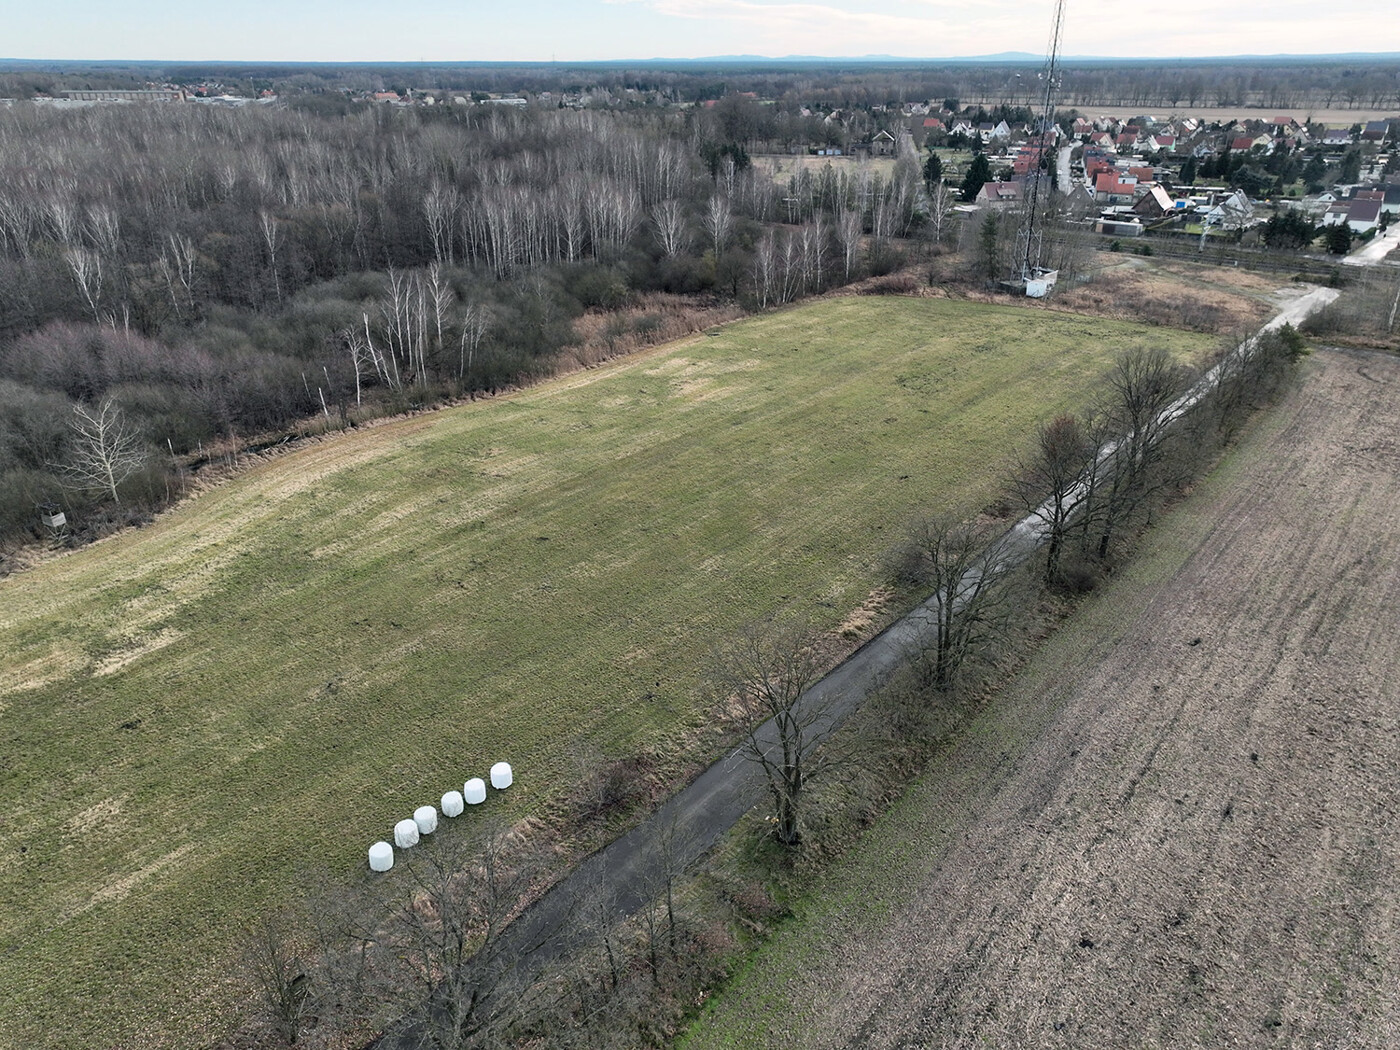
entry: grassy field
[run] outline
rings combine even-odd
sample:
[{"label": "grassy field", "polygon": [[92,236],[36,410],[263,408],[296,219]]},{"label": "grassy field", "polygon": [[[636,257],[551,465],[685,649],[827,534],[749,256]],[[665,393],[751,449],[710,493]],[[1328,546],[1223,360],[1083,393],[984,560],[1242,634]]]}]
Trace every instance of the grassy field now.
[{"label": "grassy field", "polygon": [[852,155],[830,156],[774,154],[765,154],[752,157],[754,165],[774,177],[787,182],[801,169],[806,168],[814,175],[829,166],[836,172],[854,172],[862,168],[887,180],[894,171],[895,157],[867,157]]},{"label": "grassy field", "polygon": [[1256,427],[1213,475],[1153,530],[1141,555],[1075,614],[851,853],[820,875],[788,923],[702,1015],[682,1042],[685,1049],[925,1046],[1393,1046],[1397,1004],[1396,896],[1400,889],[1400,834],[1390,817],[1400,762],[1394,622],[1400,603],[1394,536],[1400,531],[1393,390],[1400,378],[1394,356],[1325,354],[1309,364],[1306,385]]},{"label": "grassy field", "polygon": [[713,642],[782,607],[834,625],[879,582],[879,558],[915,510],[947,505],[971,512],[991,496],[1012,455],[1040,419],[1081,404],[1118,350],[1149,341],[1203,353],[1212,339],[1062,314],[932,300],[835,299],[763,317],[506,397],[372,427],[264,463],[136,530],[0,582],[0,1046],[194,1046],[217,1038],[239,991],[226,974],[240,924],[297,892],[299,870],[318,865],[343,878],[362,877],[365,849],[399,818],[502,757],[514,763],[518,786],[491,805],[523,816],[561,794],[580,745],[611,755],[671,747],[705,717],[700,668]]}]

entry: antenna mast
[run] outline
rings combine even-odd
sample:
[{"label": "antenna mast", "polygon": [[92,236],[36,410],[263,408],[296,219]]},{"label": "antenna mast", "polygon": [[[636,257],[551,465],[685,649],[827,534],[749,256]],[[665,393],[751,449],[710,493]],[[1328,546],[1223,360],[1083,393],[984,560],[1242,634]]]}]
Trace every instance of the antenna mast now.
[{"label": "antenna mast", "polygon": [[1041,188],[1049,179],[1050,165],[1055,163],[1056,138],[1054,116],[1059,85],[1059,57],[1065,4],[1065,0],[1056,0],[1049,48],[1042,75],[1044,90],[1041,112],[1031,147],[1039,149],[1036,165],[1027,174],[1026,193],[1023,198],[1025,206],[1025,218],[1018,236],[1016,261],[1012,279],[1022,283],[1038,278],[1041,272],[1042,231],[1039,227],[1041,199],[1049,194]]}]

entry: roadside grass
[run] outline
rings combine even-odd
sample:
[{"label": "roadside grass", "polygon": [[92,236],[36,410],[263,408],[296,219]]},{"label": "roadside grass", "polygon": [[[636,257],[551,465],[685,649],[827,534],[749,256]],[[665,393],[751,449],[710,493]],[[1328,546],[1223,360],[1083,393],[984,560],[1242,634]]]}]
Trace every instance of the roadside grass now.
[{"label": "roadside grass", "polygon": [[538,814],[565,794],[579,748],[610,757],[657,751],[678,771],[706,757],[705,657],[716,643],[757,619],[785,609],[833,627],[880,583],[880,557],[915,512],[945,506],[970,515],[989,500],[1036,423],[1082,405],[1118,351],[1154,342],[1204,357],[1213,338],[1070,315],[953,301],[845,298],[767,315],[522,392],[357,431],[265,463],[133,530],[0,582],[0,1046],[190,1046],[218,1041],[243,993],[232,971],[240,926],[306,890],[310,870],[363,879],[365,849],[402,817],[501,758],[514,763],[517,785],[487,804],[513,818]]},{"label": "roadside grass", "polygon": [[[1145,536],[1143,544],[1112,579],[1078,602],[1072,614],[988,700],[965,702],[971,714],[951,733],[915,781],[841,857],[788,884],[790,914],[768,940],[745,957],[728,985],[711,997],[675,1045],[684,1049],[828,1046],[829,1039],[816,1015],[831,1005],[820,1000],[823,975],[861,966],[861,944],[891,927],[944,862],[946,849],[975,831],[977,818],[964,804],[982,793],[987,783],[1011,776],[1021,755],[1052,725],[1062,702],[1082,674],[1108,657],[1143,611],[1221,524],[1216,506],[1271,453],[1287,421],[1286,413],[1265,413],[1194,489],[1190,498],[1175,504]],[[719,849],[755,875],[761,869],[745,860],[738,839],[754,830],[740,827]]]}]

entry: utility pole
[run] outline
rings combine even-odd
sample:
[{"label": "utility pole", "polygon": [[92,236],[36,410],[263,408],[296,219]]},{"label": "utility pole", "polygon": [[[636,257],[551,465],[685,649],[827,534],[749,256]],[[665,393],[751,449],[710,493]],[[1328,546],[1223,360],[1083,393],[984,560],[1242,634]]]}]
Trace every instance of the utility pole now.
[{"label": "utility pole", "polygon": [[1057,141],[1054,118],[1059,80],[1059,58],[1064,14],[1065,0],[1056,0],[1049,47],[1045,64],[1041,77],[1044,87],[1041,110],[1033,145],[1039,151],[1034,169],[1027,172],[1027,184],[1024,196],[1025,218],[1017,240],[1017,250],[1012,279],[1022,284],[1041,276],[1043,230],[1039,228],[1041,200],[1049,195],[1042,188],[1049,178],[1049,165],[1054,163],[1053,151]]}]

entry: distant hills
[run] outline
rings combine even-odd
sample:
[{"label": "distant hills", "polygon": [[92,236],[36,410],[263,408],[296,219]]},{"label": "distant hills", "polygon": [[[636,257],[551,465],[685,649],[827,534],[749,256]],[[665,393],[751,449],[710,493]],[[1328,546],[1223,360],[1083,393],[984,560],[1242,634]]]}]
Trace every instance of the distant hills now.
[{"label": "distant hills", "polygon": [[[658,58],[642,60],[649,64],[672,63],[682,64],[731,63],[782,63],[786,64],[823,63],[966,63],[970,64],[1013,63],[1018,64],[1043,62],[1046,55],[1017,51],[973,56],[919,57],[882,54],[857,56],[831,56],[791,55],[787,56],[729,55],[689,59],[670,59]],[[1227,56],[1189,57],[1094,56],[1082,55],[1061,56],[1060,62],[1098,63],[1110,62],[1205,64],[1245,62],[1373,62],[1400,61],[1400,52],[1357,53],[1328,54],[1246,54]]]}]

